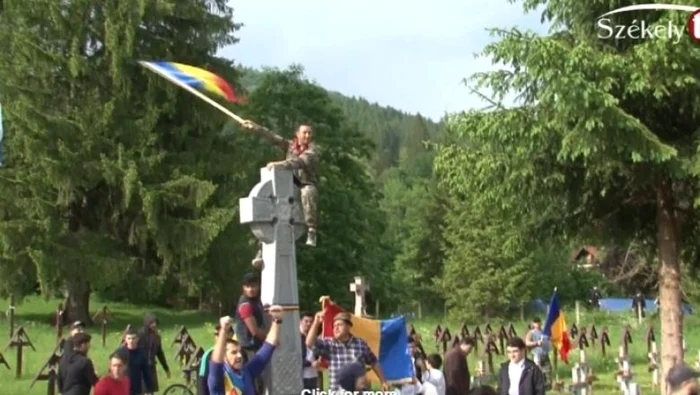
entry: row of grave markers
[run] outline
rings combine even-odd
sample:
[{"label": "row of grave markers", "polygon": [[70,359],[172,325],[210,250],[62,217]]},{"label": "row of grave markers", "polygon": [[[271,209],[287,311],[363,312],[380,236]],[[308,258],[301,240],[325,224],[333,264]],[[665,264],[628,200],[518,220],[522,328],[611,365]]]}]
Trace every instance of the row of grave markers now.
[{"label": "row of grave markers", "polygon": [[[433,332],[433,337],[438,351],[446,352],[450,343],[452,347],[457,347],[463,337],[471,337],[475,339],[475,351],[478,352],[480,343],[485,347],[478,363],[477,375],[472,379],[477,383],[487,382],[493,378],[495,373],[493,362],[493,354],[505,355],[505,342],[510,338],[518,335],[513,324],[501,325],[496,332],[488,322],[483,331],[478,325],[470,332],[469,328],[465,323],[461,326],[457,335],[453,336],[448,328],[437,325]],[[595,325],[591,325],[589,332],[586,327],[577,328],[574,323],[569,330],[570,338],[576,340],[572,343],[579,349],[579,359],[572,369],[571,384],[567,387],[571,393],[582,395],[591,395],[591,384],[597,379],[586,359],[586,349],[599,343],[602,356],[607,355],[607,348],[611,346],[608,327],[603,327],[599,335]],[[639,395],[639,385],[634,381],[629,356],[629,345],[633,343],[631,327],[627,324],[622,331],[618,355],[616,359],[618,367],[614,374],[622,392],[628,395]],[[652,376],[652,384],[656,389],[660,385],[659,374],[658,354],[654,328],[651,324],[646,331],[647,356],[649,363],[648,369]],[[411,324],[410,332],[421,350],[423,350],[420,337]],[[560,389],[565,385],[556,376],[553,383],[554,388]],[[557,370],[558,355],[555,349],[553,355],[553,372]],[[700,370],[700,350],[696,361],[696,367]],[[488,369],[484,369],[484,356]],[[683,346],[685,351],[685,340]],[[535,360],[538,365],[540,361]]]}]

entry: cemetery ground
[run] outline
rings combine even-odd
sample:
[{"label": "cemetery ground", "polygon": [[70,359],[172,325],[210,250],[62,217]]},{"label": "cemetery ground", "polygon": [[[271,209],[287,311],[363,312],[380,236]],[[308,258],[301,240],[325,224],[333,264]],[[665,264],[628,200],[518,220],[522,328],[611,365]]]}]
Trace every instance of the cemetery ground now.
[{"label": "cemetery ground", "polygon": [[[97,320],[87,331],[93,338],[90,355],[100,376],[107,371],[107,356],[119,346],[122,333],[127,325],[141,327],[144,313],[154,313],[158,318],[166,357],[173,373],[171,378],[167,379],[159,366],[161,393],[169,385],[175,383],[185,383],[177,355],[179,347],[173,342],[184,325],[196,344],[206,349],[213,344],[213,329],[217,319],[213,314],[188,311],[176,311],[158,308],[139,307],[123,304],[92,301],[91,309],[94,314],[106,305],[112,314],[107,323],[106,344],[102,346],[101,321]],[[639,383],[641,392],[652,392],[652,374],[648,371],[647,346],[648,323],[655,323],[657,345],[660,341],[657,316],[648,314],[645,324],[638,325],[632,313],[606,313],[581,311],[579,328],[586,327],[589,332],[589,347],[586,352],[587,362],[592,367],[596,380],[593,385],[593,391],[599,394],[616,394],[620,392],[614,376],[618,366],[616,360],[625,326],[630,324],[632,341],[629,345],[629,355],[635,382]],[[60,301],[56,300],[48,301],[33,296],[15,307],[15,332],[20,327],[24,328],[36,351],[27,345],[23,351],[22,377],[16,380],[17,352],[15,348],[5,348],[10,340],[8,315],[4,313],[0,319],[0,335],[6,338],[0,350],[11,368],[0,365],[0,393],[9,395],[20,394],[47,394],[47,381],[37,381],[30,390],[32,382],[51,355],[57,344],[57,332],[53,324],[55,320],[55,310]],[[435,340],[434,332],[437,325],[449,328],[452,337],[459,336],[462,323],[426,318],[408,320],[422,337],[422,345],[427,354],[443,349]],[[685,316],[686,362],[694,366],[700,347],[700,319],[693,316]],[[578,360],[578,350],[576,344],[569,354],[569,366],[559,361],[558,368],[559,378],[565,385],[571,383],[571,369]],[[478,351],[469,356],[469,366],[473,377],[480,357],[487,367],[484,344],[478,343]],[[608,328],[610,343],[605,358],[601,352],[600,337],[604,327]],[[514,321],[513,326],[518,336],[524,336],[527,325],[526,321]],[[497,335],[502,325],[507,329],[511,322],[493,320],[489,325]],[[471,334],[478,326],[485,335],[487,322],[466,323]],[[569,327],[576,322],[573,309],[564,309]],[[594,345],[590,338],[591,325],[595,325],[598,337]],[[496,370],[505,357],[501,355],[493,355],[493,362]],[[9,306],[8,301],[0,299],[0,305]],[[68,329],[64,328],[64,336]]]}]

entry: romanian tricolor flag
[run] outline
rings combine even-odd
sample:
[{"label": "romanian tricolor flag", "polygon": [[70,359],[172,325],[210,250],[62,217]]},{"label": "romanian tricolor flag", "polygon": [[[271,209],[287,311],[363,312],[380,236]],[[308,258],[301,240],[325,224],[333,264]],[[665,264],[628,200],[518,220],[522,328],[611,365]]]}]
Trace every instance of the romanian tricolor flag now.
[{"label": "romanian tricolor flag", "polygon": [[551,344],[559,350],[561,360],[568,364],[568,353],[572,348],[568,333],[566,321],[560,306],[557,289],[555,287],[549,306],[549,308],[544,328],[544,334],[549,337]]},{"label": "romanian tricolor flag", "polygon": [[[408,333],[405,318],[401,317],[385,320],[376,320],[359,317],[351,314],[352,326],[351,330],[353,335],[366,341],[370,348],[377,357],[385,378],[388,383],[397,385],[411,383],[413,376],[413,366],[411,358],[408,354]],[[335,315],[346,311],[335,304],[327,297],[322,297],[321,302],[324,315],[322,337],[327,338],[333,336],[333,319]],[[368,376],[371,381],[377,383],[378,379],[374,372],[369,372]],[[322,361],[322,367],[327,368],[327,361]]]},{"label": "romanian tricolor flag", "polygon": [[236,96],[232,87],[222,78],[215,74],[203,69],[179,63],[161,61],[157,62],[139,61],[141,65],[157,73],[172,82],[182,87],[186,86],[192,88],[207,91],[220,96],[231,102],[241,103],[241,100]]}]

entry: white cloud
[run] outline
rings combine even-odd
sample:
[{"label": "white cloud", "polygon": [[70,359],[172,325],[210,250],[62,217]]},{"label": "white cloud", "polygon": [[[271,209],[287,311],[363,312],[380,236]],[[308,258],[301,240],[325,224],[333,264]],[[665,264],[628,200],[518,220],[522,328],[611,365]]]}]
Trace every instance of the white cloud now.
[{"label": "white cloud", "polygon": [[293,63],[303,64],[308,77],[330,90],[335,90],[350,96],[358,96],[410,112],[419,112],[434,119],[440,118],[444,113],[482,107],[487,105],[460,83],[473,73],[491,68],[490,60],[475,60],[473,54],[480,51],[490,40],[486,28],[516,26],[544,32],[539,13],[524,15],[521,5],[511,5],[505,0],[439,0],[431,2],[414,0],[334,1],[308,0],[293,2],[249,0],[239,0],[232,3],[235,19],[245,25],[238,34],[241,40],[237,45],[222,49],[221,54],[247,66],[275,66],[283,68]]}]

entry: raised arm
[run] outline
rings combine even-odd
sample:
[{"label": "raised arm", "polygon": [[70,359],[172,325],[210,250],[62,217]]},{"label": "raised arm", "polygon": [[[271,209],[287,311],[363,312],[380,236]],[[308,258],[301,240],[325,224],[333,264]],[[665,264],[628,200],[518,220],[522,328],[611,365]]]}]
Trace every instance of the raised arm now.
[{"label": "raised arm", "polygon": [[246,129],[247,129],[263,137],[269,141],[269,142],[285,151],[288,149],[289,143],[286,139],[264,127],[246,119],[242,125]]},{"label": "raised arm", "polygon": [[279,332],[282,324],[282,318],[281,318],[283,311],[280,306],[271,306],[269,312],[272,319],[271,325],[263,345],[256,353],[247,364],[245,368],[248,370],[252,377],[256,377],[261,374],[271,359],[273,352],[278,343]]}]

